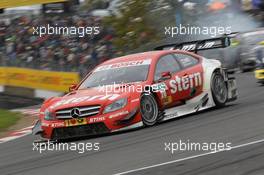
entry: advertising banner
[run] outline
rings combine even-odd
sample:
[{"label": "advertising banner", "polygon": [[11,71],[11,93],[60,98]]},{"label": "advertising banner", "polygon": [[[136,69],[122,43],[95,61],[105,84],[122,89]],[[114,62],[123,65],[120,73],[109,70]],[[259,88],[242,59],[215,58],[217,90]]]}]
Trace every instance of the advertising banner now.
[{"label": "advertising banner", "polygon": [[80,79],[78,73],[64,72],[60,72],[46,71],[30,69],[19,68],[7,67],[0,67],[0,85],[7,86],[22,87],[36,89],[40,89],[54,91],[63,92],[67,92],[70,85],[74,83],[78,83]]},{"label": "advertising banner", "polygon": [[32,5],[43,4],[53,3],[60,2],[65,2],[69,0],[0,0],[0,9],[9,8],[24,6],[28,6]]}]

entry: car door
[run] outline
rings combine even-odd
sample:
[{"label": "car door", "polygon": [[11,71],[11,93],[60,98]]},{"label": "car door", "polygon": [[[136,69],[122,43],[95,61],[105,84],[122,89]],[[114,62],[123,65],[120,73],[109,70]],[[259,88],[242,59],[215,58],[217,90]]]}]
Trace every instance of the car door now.
[{"label": "car door", "polygon": [[[177,62],[175,58],[172,54],[168,54],[168,55],[161,56],[156,64],[155,68],[154,79],[154,89],[159,90],[155,92],[157,94],[160,106],[164,108],[168,108],[168,107],[177,105],[180,102],[175,100],[176,99],[174,94],[171,94],[170,82],[174,76],[177,72],[181,71],[181,67],[179,63]],[[164,73],[168,73],[169,71],[170,75],[170,76],[165,79],[162,79],[162,74]]]},{"label": "car door", "polygon": [[203,92],[203,81],[204,83],[203,76],[203,68],[201,63],[198,57],[195,57],[191,55],[187,54],[173,54],[175,58],[179,63],[182,69],[174,75],[174,76],[170,82],[171,94],[174,100],[180,100],[184,102],[185,101],[195,97]]}]

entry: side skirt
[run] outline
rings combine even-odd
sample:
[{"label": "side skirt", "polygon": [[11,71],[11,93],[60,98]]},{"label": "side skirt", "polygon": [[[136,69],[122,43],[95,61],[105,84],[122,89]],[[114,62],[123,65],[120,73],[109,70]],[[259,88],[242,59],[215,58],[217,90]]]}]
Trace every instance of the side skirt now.
[{"label": "side skirt", "polygon": [[165,110],[165,116],[163,120],[161,121],[164,121],[175,118],[179,117],[193,113],[207,109],[215,106],[215,104],[213,100],[211,92],[205,92],[192,99],[187,101],[185,105],[176,107],[173,107]]}]

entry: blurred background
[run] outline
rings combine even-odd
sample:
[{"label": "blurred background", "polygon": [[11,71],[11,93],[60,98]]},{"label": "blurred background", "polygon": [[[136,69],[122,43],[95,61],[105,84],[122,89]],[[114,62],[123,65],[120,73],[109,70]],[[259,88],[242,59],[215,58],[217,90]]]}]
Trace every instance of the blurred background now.
[{"label": "blurred background", "polygon": [[[109,59],[131,53],[153,50],[155,46],[165,43],[176,43],[212,37],[204,35],[177,35],[173,37],[165,35],[164,27],[169,26],[180,26],[178,25],[205,27],[231,27],[232,32],[240,32],[234,35],[231,48],[206,51],[198,53],[208,58],[219,59],[230,72],[241,71],[241,72],[254,70],[257,64],[259,50],[263,50],[264,44],[264,11],[264,0],[157,0],[153,1],[148,0],[40,0],[1,0],[0,5],[0,93],[21,97],[20,105],[26,104],[25,99],[34,97],[33,102],[29,99],[29,103],[35,103],[36,98],[42,99],[55,95],[59,95],[67,91],[70,84],[78,81],[98,64]],[[40,37],[33,34],[33,26],[44,26],[49,25],[64,26],[100,26],[100,34],[96,35],[81,37],[73,35],[47,35]],[[1,98],[0,107],[4,105],[11,98]]]}]

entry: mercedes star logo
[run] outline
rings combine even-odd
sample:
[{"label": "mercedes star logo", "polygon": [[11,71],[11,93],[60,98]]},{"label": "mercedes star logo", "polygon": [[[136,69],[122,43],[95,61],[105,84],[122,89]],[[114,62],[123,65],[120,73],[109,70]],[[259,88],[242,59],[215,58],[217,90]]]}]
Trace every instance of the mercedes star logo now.
[{"label": "mercedes star logo", "polygon": [[81,112],[79,108],[75,108],[71,110],[71,114],[72,118],[79,118],[81,114]]}]

